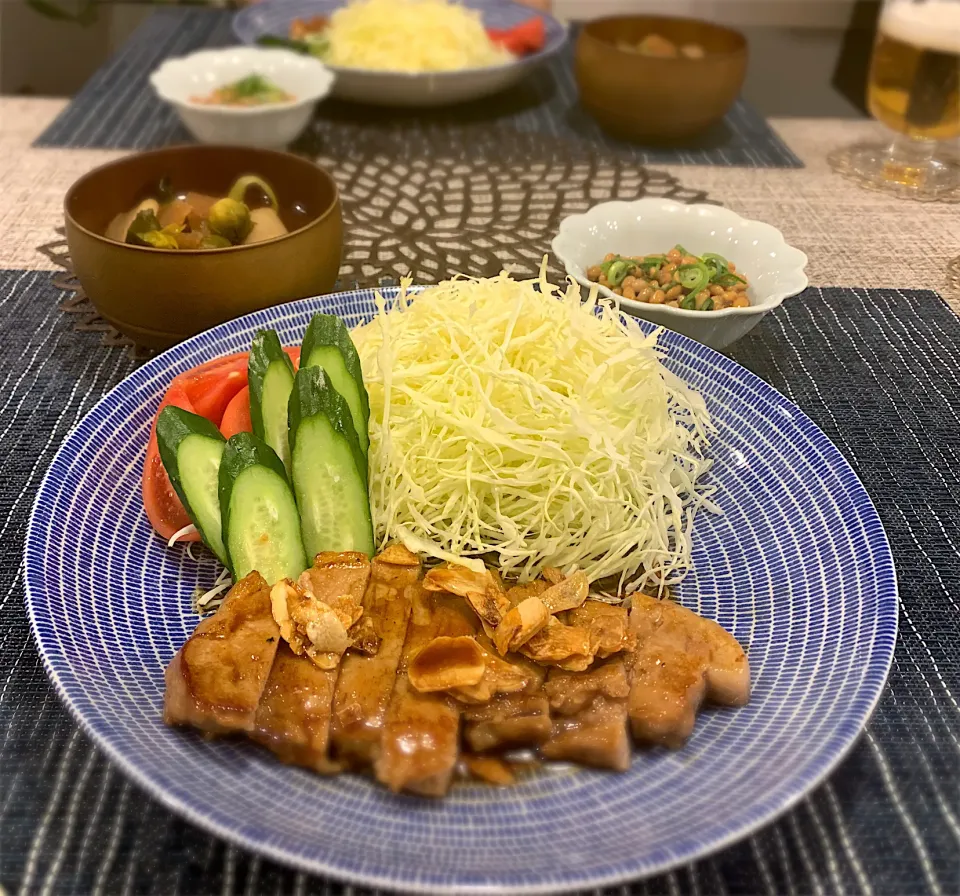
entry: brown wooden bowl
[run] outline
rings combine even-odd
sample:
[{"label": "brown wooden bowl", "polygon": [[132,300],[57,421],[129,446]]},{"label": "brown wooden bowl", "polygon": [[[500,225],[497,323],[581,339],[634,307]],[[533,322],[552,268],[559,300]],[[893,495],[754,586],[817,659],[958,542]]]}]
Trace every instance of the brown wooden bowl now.
[{"label": "brown wooden bowl", "polygon": [[[699,20],[654,16],[622,16],[591,21],[582,28],[576,42],[575,71],[583,107],[604,129],[618,137],[650,143],[679,142],[694,137],[722,119],[737,97],[744,81],[748,60],[747,41],[740,32]],[[650,34],[658,34],[677,45],[698,44],[706,51],[702,58],[658,58],[618,48],[619,40],[635,44]]]},{"label": "brown wooden bowl", "polygon": [[[342,249],[342,224],[338,189],[331,175],[308,160],[283,152],[227,146],[200,145],[167,148],[129,156],[91,171],[72,185],[65,198],[66,235],[74,270],[84,290],[104,319],[143,346],[162,349],[221,322],[282,302],[329,292],[337,281]],[[291,233],[262,243],[215,250],[193,251],[158,250],[119,243],[102,236],[112,217],[153,194],[161,177],[169,177],[173,188],[224,196],[237,177],[246,174],[257,174],[272,184],[280,204],[279,214]]]}]

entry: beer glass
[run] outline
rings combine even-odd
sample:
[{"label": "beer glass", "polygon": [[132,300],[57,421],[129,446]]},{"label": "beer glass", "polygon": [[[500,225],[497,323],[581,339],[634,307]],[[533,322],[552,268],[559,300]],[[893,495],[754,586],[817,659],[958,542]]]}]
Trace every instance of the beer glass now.
[{"label": "beer glass", "polygon": [[960,136],[960,0],[885,0],[871,63],[867,100],[872,115],[897,134],[891,142],[858,145],[839,152],[831,160],[836,168],[860,180],[865,185],[917,199],[935,199],[960,189],[960,165],[937,155],[938,145]]}]

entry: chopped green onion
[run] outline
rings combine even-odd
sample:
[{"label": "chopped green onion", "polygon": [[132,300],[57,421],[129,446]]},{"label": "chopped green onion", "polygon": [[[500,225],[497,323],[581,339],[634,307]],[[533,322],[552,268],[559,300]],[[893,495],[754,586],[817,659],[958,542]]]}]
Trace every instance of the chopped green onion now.
[{"label": "chopped green onion", "polygon": [[646,268],[650,266],[659,266],[666,263],[666,255],[651,255],[644,257],[640,264],[642,267]]},{"label": "chopped green onion", "polygon": [[696,302],[694,293],[690,293],[682,299],[679,304],[679,308],[687,310],[696,310]]},{"label": "chopped green onion", "polygon": [[684,288],[695,294],[709,285],[710,279],[710,273],[706,265],[700,262],[689,264],[685,264],[678,267],[677,272],[677,279]]},{"label": "chopped green onion", "polygon": [[237,202],[245,202],[245,198],[249,188],[254,186],[258,187],[268,200],[272,208],[277,209],[279,208],[276,196],[271,186],[263,179],[255,175],[245,175],[238,178],[233,185],[228,193],[229,198]]},{"label": "chopped green onion", "polygon": [[613,263],[610,267],[607,273],[607,281],[614,287],[619,287],[623,281],[629,274],[631,270],[635,269],[635,264],[626,260],[621,259]]},{"label": "chopped green onion", "polygon": [[689,256],[691,255],[681,244],[676,244],[674,248],[684,256]]},{"label": "chopped green onion", "polygon": [[711,280],[726,273],[728,269],[728,261],[721,255],[714,253],[706,253],[700,258],[711,272]]},{"label": "chopped green onion", "polygon": [[709,311],[714,309],[714,300],[712,296],[710,296],[704,301],[699,310]]},{"label": "chopped green onion", "polygon": [[746,279],[733,272],[729,272],[729,271],[717,277],[715,281],[718,285],[728,288],[734,286],[738,283],[747,283]]},{"label": "chopped green onion", "polygon": [[602,272],[611,286],[618,287],[629,274],[636,269],[637,263],[631,259],[617,255],[608,262],[603,262],[600,266]]}]

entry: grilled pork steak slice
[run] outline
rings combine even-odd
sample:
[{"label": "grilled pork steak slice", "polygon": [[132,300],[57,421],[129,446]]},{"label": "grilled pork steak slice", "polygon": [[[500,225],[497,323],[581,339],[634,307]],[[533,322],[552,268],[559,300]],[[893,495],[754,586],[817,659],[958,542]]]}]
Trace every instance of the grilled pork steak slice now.
[{"label": "grilled pork steak slice", "polygon": [[428,592],[419,583],[410,589],[413,609],[396,682],[383,727],[380,748],[374,767],[377,779],[395,792],[408,791],[427,796],[442,796],[448,790],[457,761],[459,742],[460,707],[454,699],[442,693],[419,693],[409,684],[405,667],[421,648],[437,637],[454,637],[476,634],[479,624],[473,611],[462,598],[440,592]]},{"label": "grilled pork steak slice", "polygon": [[[271,749],[281,760],[327,774],[337,771],[328,754],[332,706],[339,670],[321,668],[307,655],[296,655],[285,642],[279,651],[256,715],[252,738]],[[371,565],[365,555],[352,552],[338,553],[326,552],[317,555],[314,566],[301,575],[300,585],[330,606],[346,596],[360,604],[370,578]]]},{"label": "grilled pork steak slice", "polygon": [[364,655],[350,651],[344,657],[335,694],[331,727],[333,752],[337,759],[356,769],[370,767],[379,752],[382,731],[404,645],[411,609],[411,602],[407,590],[415,585],[421,573],[419,558],[396,545],[373,560],[371,579],[363,601],[364,617],[371,620],[379,643],[375,655]]},{"label": "grilled pork steak slice", "polygon": [[279,630],[272,616],[269,586],[258,573],[253,572],[232,587],[215,615],[202,620],[166,669],[165,680],[164,721],[171,725],[190,725],[208,733],[218,735],[253,730],[256,711],[270,672],[280,640]]},{"label": "grilled pork steak slice", "polygon": [[279,647],[269,679],[256,713],[254,730],[249,734],[252,739],[268,748],[284,762],[309,768],[323,774],[332,774],[340,770],[328,757],[331,703],[337,679],[337,671],[320,669],[306,656],[297,656],[284,641]]},{"label": "grilled pork steak slice", "polygon": [[586,672],[570,672],[558,669],[551,669],[544,689],[549,697],[553,723],[550,737],[540,748],[541,755],[547,759],[560,760],[620,771],[630,767],[631,747],[628,731],[627,697],[630,691],[624,660],[617,658],[601,662]]},{"label": "grilled pork steak slice", "polygon": [[738,706],[747,703],[750,688],[749,665],[743,649],[733,637],[717,623],[702,617],[671,601],[635,593],[630,614],[631,631],[638,637],[632,665],[633,680],[630,697],[630,717],[635,739],[640,742],[660,743],[672,747],[680,747],[692,731],[696,714],[705,699],[724,705]]}]

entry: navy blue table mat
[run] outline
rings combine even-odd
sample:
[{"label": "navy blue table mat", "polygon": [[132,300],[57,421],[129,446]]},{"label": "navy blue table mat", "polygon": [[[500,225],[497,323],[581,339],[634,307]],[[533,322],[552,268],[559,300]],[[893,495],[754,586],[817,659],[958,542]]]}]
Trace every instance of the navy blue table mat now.
[{"label": "navy blue table mat", "polygon": [[[900,636],[889,685],[866,732],[827,783],[770,827],[706,860],[615,892],[623,894],[883,894],[895,896],[960,893],[960,504],[960,321],[934,293],[890,290],[811,289],[768,317],[731,354],[793,400],[818,423],[851,461],[878,506],[895,555],[902,593]],[[74,331],[48,272],[0,271],[0,367],[3,385],[0,395],[0,797],[0,885],[11,894],[311,894],[354,892],[349,888],[289,870],[221,842],[179,819],[126,780],[78,729],[59,702],[43,670],[25,616],[20,555],[33,496],[60,442],[95,402],[136,366],[123,349],[102,346],[96,333]]]},{"label": "navy blue table mat", "polygon": [[[520,88],[490,99],[427,113],[377,110],[375,127],[422,131],[424,125],[446,128],[496,127],[589,143],[592,147],[614,153],[639,165],[648,163],[787,168],[804,167],[757,111],[740,99],[722,122],[693,144],[682,148],[640,148],[607,136],[579,106],[572,65],[572,47],[568,47],[549,66],[527,79]],[[230,28],[231,13],[207,10],[169,9],[157,11],[143,24],[111,61],[102,67],[35,142],[37,147],[144,149],[160,147],[191,140],[172,110],[156,98],[148,82],[149,74],[166,58],[183,55],[200,48],[236,44]],[[370,126],[370,112],[367,108],[331,101],[320,105],[315,130],[322,137],[323,128],[347,124]],[[465,131],[464,143],[470,145],[470,130]]]}]

